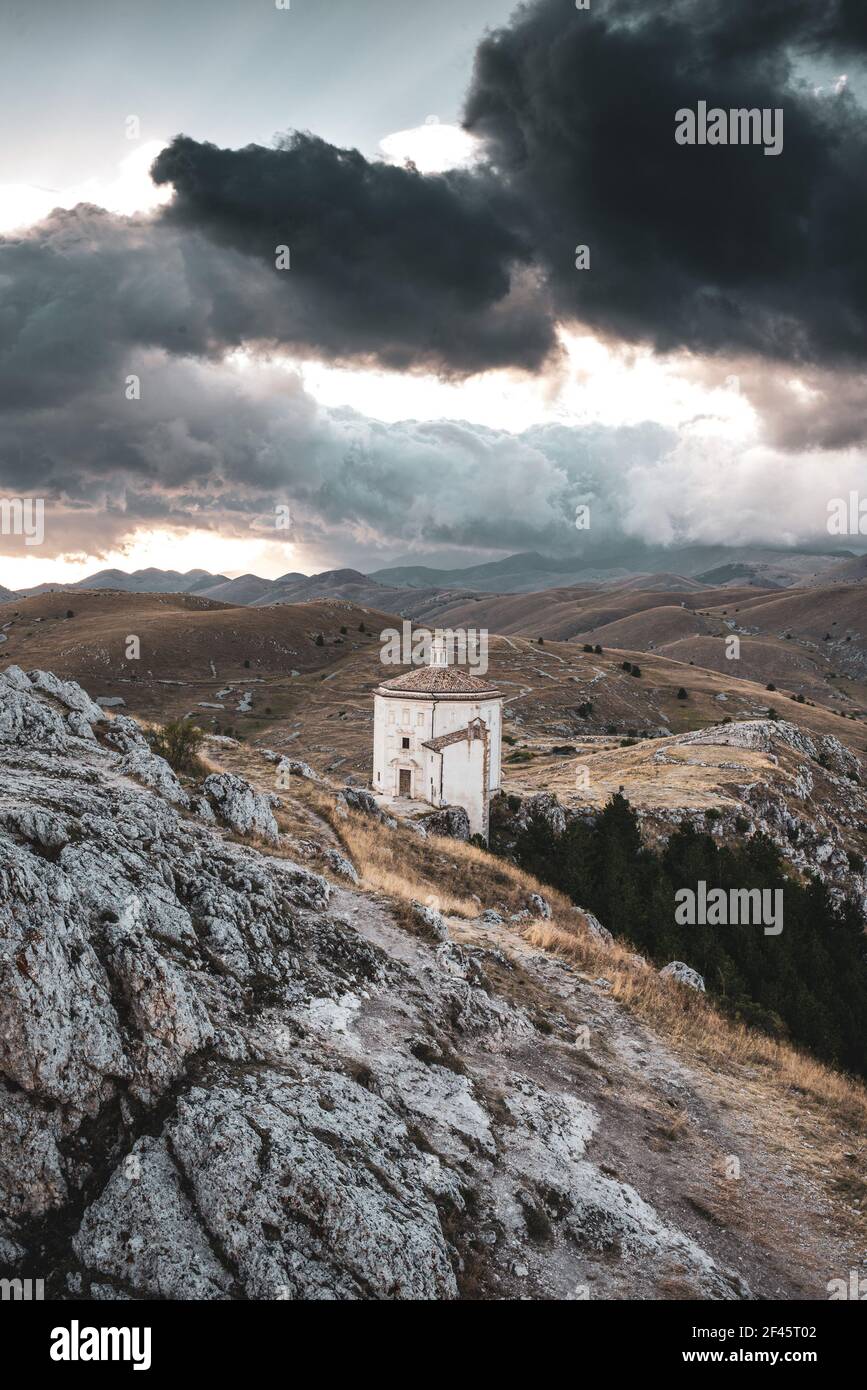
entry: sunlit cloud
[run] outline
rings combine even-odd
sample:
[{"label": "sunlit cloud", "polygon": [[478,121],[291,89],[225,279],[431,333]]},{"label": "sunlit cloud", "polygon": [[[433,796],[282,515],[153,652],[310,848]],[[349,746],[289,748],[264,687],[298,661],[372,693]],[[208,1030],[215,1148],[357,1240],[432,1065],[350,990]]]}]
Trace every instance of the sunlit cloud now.
[{"label": "sunlit cloud", "polygon": [[420,126],[395,132],[380,140],[380,149],[391,163],[401,164],[411,161],[422,174],[435,174],[449,169],[470,166],[478,159],[482,142],[459,126],[441,122],[435,117],[430,117]]},{"label": "sunlit cloud", "polygon": [[165,144],[160,141],[149,141],[137,146],[118,163],[116,176],[108,181],[92,178],[65,189],[49,189],[27,184],[0,184],[0,234],[17,231],[41,221],[55,208],[71,208],[81,203],[91,203],[117,214],[126,216],[149,212],[170,200],[172,190],[168,187],[157,187],[150,179],[149,168]]}]

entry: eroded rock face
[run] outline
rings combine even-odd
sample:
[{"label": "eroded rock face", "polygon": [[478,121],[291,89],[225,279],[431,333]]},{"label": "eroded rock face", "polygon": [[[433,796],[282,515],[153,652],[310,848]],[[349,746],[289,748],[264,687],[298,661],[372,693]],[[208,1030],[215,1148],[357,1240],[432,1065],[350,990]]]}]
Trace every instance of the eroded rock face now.
[{"label": "eroded rock face", "polygon": [[[143,785],[139,727],[121,716],[90,739],[77,736],[57,708],[57,694],[0,679],[0,1273],[44,1270],[50,1297],[219,1299],[360,1298],[567,1297],[591,1267],[603,1296],[651,1296],[655,1283],[675,1271],[699,1297],[743,1297],[745,1286],[626,1184],[604,1176],[586,1154],[598,1118],[568,1068],[568,1030],[540,1032],[512,981],[502,952],[406,932],[377,899],[340,887],[289,859],[221,838],[163,776]],[[262,810],[229,778],[210,788],[221,814],[238,798],[246,826],[262,826]],[[615,1250],[634,1262],[619,1269]]]},{"label": "eroded rock face", "polygon": [[427,834],[448,837],[466,841],[470,836],[470,826],[468,814],[463,807],[453,806],[443,807],[424,817],[421,823]]},{"label": "eroded rock face", "polygon": [[257,792],[241,777],[226,772],[207,776],[202,788],[220,819],[233,830],[243,835],[258,835],[267,840],[276,841],[278,837],[278,827],[268,800]]}]

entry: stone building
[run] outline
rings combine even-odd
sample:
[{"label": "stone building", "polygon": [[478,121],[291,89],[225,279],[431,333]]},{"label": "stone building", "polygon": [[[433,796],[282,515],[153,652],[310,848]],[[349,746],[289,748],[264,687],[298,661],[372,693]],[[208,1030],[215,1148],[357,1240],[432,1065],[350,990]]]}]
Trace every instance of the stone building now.
[{"label": "stone building", "polygon": [[490,683],[448,663],[445,642],[439,639],[432,644],[430,664],[385,681],[374,691],[374,733],[373,790],[386,796],[426,802],[435,807],[457,805],[467,810],[471,831],[487,838],[490,796],[501,784],[502,696]]}]

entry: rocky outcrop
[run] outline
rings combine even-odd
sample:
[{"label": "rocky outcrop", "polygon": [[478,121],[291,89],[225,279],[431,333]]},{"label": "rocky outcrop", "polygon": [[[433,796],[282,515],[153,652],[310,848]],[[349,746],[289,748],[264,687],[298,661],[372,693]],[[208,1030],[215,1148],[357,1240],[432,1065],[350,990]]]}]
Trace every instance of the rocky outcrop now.
[{"label": "rocky outcrop", "polygon": [[432,939],[443,942],[448,939],[448,927],[444,917],[434,906],[414,901],[411,905],[411,910],[415,919],[420,925],[422,929],[430,935]]},{"label": "rocky outcrop", "polygon": [[511,853],[520,834],[525,831],[533,820],[540,820],[555,837],[562,834],[567,824],[567,812],[553,793],[541,793],[527,797],[501,793],[492,798],[490,812],[490,846],[500,853],[507,854]]},{"label": "rocky outcrop", "polygon": [[[564,962],[549,963],[568,975],[557,1011],[538,1023],[503,952],[407,931],[379,900],[329,882],[293,861],[225,838],[178,799],[171,779],[144,781],[140,730],[122,716],[89,740],[72,733],[56,697],[0,679],[0,1261],[4,1277],[36,1267],[53,1298],[334,1299],[568,1298],[588,1278],[600,1297],[650,1296],[670,1278],[699,1298],[746,1297],[747,1285],[674,1220],[591,1159],[588,1145],[600,1122],[596,1106],[578,1093],[589,1073],[572,1060],[575,1021],[563,1015],[582,983]],[[238,826],[268,826],[245,785],[219,775],[208,789],[222,817],[238,801]]]},{"label": "rocky outcrop", "polygon": [[257,836],[269,841],[276,841],[279,836],[278,827],[268,800],[262,795],[256,792],[245,779],[230,773],[210,774],[203,783],[203,791],[221,821],[238,834]]},{"label": "rocky outcrop", "polygon": [[347,857],[334,847],[328,847],[322,850],[322,858],[327,866],[337,875],[355,885],[359,883],[359,876],[353,864]]},{"label": "rocky outcrop", "polygon": [[660,976],[672,979],[697,991],[705,992],[705,983],[703,977],[695,970],[683,962],[674,960],[659,970]]},{"label": "rocky outcrop", "polygon": [[604,945],[609,945],[613,944],[614,938],[611,932],[599,922],[595,915],[585,909],[582,909],[581,916],[588,932],[595,940]]},{"label": "rocky outcrop", "polygon": [[467,811],[463,807],[453,806],[446,806],[422,817],[419,823],[424,829],[428,835],[442,836],[467,841],[470,836],[470,824]]},{"label": "rocky outcrop", "polygon": [[118,716],[112,722],[105,736],[106,743],[120,750],[123,755],[119,768],[123,775],[132,777],[154,790],[167,800],[177,805],[186,807],[189,803],[189,798],[166,760],[154,752],[134,720],[125,716]]},{"label": "rocky outcrop", "polygon": [[[769,837],[798,874],[816,874],[836,896],[853,895],[867,912],[867,863],[854,849],[867,826],[867,776],[859,758],[834,735],[812,735],[784,720],[755,719],[716,725],[664,739],[650,755],[655,764],[683,769],[683,750],[689,750],[689,761],[699,772],[706,767],[718,781],[718,795],[710,807],[705,792],[698,803],[671,804],[670,794],[660,796],[660,804],[637,804],[636,811],[645,840],[658,845],[686,820],[696,823],[719,840],[737,841],[757,831]],[[593,808],[565,809],[550,792],[528,797],[500,794],[491,803],[491,848],[503,855],[513,854],[519,836],[535,817],[556,837],[574,819],[586,820],[597,814]],[[764,767],[749,758],[736,759],[737,749],[762,755]],[[731,748],[736,756],[722,761],[715,750]]]}]

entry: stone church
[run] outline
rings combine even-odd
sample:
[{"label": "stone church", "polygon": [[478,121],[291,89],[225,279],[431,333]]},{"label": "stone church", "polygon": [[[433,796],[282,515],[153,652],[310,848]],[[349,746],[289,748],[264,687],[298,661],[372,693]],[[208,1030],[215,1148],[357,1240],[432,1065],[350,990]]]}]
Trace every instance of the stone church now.
[{"label": "stone church", "polygon": [[459,805],[467,811],[471,833],[488,837],[490,795],[501,786],[502,695],[486,681],[448,663],[445,641],[437,637],[432,644],[430,664],[382,683],[374,692],[374,746],[373,791],[391,797],[423,801],[435,807]]}]

